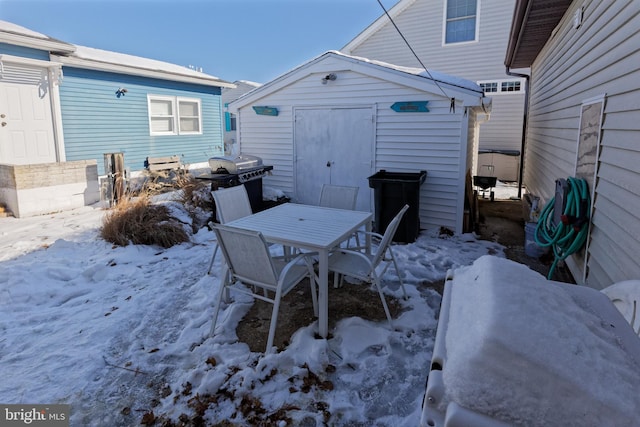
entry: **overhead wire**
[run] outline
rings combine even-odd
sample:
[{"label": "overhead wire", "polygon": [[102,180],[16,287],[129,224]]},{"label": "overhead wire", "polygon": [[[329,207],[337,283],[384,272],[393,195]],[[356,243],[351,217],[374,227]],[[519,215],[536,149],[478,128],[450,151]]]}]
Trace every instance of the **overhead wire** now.
[{"label": "overhead wire", "polygon": [[455,101],[455,98],[449,96],[440,85],[427,68],[423,63],[413,48],[389,14],[387,10],[382,3],[381,0],[376,0],[390,21],[397,31],[416,59],[429,76],[434,82],[443,94],[446,97],[451,99],[453,106]]}]

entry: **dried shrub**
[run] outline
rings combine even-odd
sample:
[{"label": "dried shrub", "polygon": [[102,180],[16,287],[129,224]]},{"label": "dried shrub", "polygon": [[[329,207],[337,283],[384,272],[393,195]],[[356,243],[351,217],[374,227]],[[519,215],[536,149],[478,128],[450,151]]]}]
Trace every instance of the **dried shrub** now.
[{"label": "dried shrub", "polygon": [[120,246],[125,246],[130,243],[134,244],[157,245],[167,248],[190,240],[181,223],[176,222],[170,215],[168,210],[165,206],[152,204],[148,196],[144,195],[134,199],[127,198],[123,199],[109,212],[104,216],[101,232],[102,239]]},{"label": "dried shrub", "polygon": [[212,199],[210,195],[210,188],[209,184],[197,179],[189,174],[185,174],[176,181],[176,185],[179,189],[180,193],[179,199],[186,207],[190,207],[211,210],[212,206]]},{"label": "dried shrub", "polygon": [[176,185],[179,188],[177,201],[181,203],[192,219],[192,232],[197,233],[199,229],[206,225],[212,218],[213,207],[214,205],[209,184],[189,174],[184,174],[181,179],[177,180]]}]

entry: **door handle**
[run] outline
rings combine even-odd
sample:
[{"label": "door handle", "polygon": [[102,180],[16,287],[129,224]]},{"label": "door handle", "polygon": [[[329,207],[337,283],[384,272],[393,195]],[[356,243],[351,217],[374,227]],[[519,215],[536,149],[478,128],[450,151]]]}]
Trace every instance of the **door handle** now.
[{"label": "door handle", "polygon": [[4,127],[8,124],[6,122],[2,122],[1,125],[3,127]]},{"label": "door handle", "polygon": [[7,116],[4,114],[0,114],[0,118],[4,118]]}]

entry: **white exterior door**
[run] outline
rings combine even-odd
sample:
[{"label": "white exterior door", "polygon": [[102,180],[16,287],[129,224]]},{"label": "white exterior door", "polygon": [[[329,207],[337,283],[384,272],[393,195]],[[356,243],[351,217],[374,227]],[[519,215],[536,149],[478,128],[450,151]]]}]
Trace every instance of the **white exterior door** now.
[{"label": "white exterior door", "polygon": [[370,106],[361,108],[343,108],[299,109],[295,110],[295,174],[296,178],[295,185],[296,200],[301,203],[310,204],[318,204],[320,192],[323,184],[329,184],[359,187],[356,210],[371,211],[372,194],[368,184],[368,177],[373,174],[374,131],[374,110]]},{"label": "white exterior door", "polygon": [[44,68],[4,63],[2,68],[2,79],[0,79],[0,163],[13,164],[28,164],[56,162],[56,146],[54,136],[50,89],[48,74],[48,70]]}]

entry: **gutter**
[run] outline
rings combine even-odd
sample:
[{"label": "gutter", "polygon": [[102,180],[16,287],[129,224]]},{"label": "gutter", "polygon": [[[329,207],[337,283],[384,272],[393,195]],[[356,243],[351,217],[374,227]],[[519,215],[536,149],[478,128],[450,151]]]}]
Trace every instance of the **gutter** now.
[{"label": "gutter", "polygon": [[505,71],[508,76],[525,78],[525,96],[523,117],[522,136],[520,152],[520,160],[518,182],[518,199],[522,199],[522,186],[524,166],[524,160],[526,144],[526,135],[528,118],[529,102],[529,87],[530,75],[512,72],[507,65]]}]

